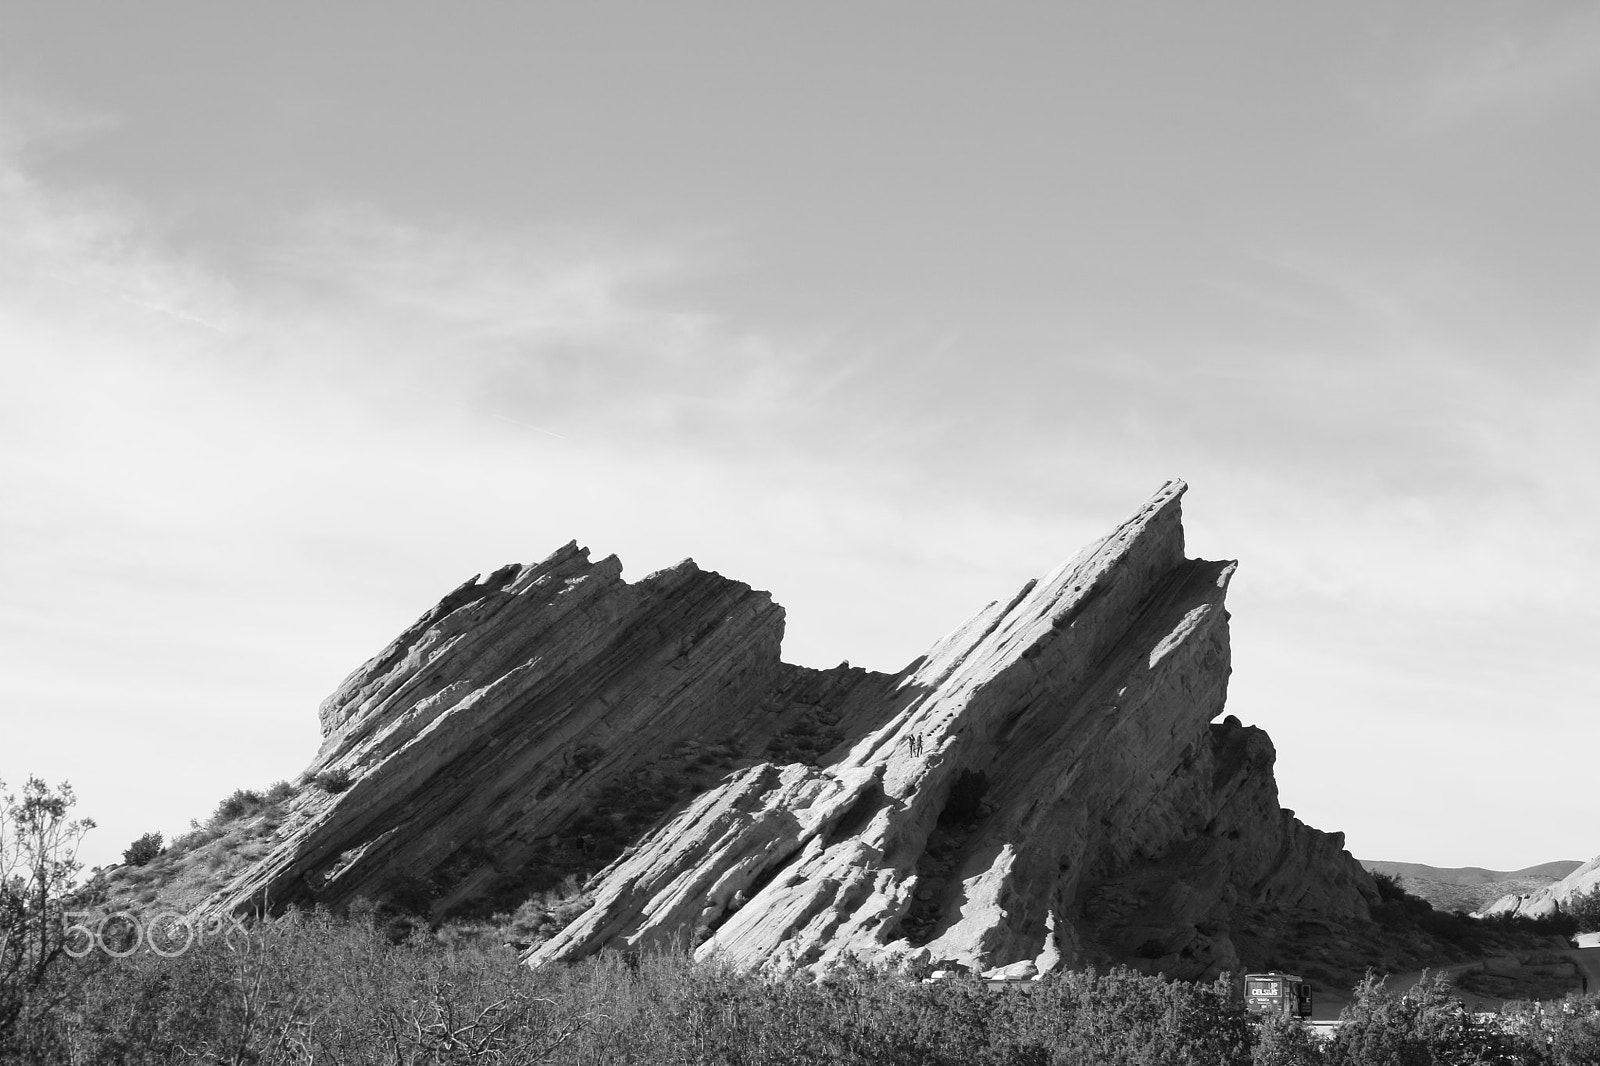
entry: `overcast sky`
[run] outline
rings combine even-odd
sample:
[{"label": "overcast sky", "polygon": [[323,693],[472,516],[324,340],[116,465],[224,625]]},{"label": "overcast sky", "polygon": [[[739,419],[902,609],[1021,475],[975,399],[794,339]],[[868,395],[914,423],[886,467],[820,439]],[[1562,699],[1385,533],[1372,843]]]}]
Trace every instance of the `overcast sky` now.
[{"label": "overcast sky", "polygon": [[748,4],[49,4],[0,1],[0,777],[71,779],[97,829],[85,855],[106,863],[143,831],[179,832],[233,790],[293,777],[315,753],[319,701],[458,582],[509,561],[535,562],[571,538],[623,561],[630,580],[684,557],[770,592],[787,608],[790,661],[896,670],[957,623],[1110,529],[1169,477],[1185,478],[1190,555],[1236,559],[1230,710],[1275,738],[1282,802],[1365,858],[1504,868],[1595,855],[1600,530],[1600,8],[1590,3]]}]

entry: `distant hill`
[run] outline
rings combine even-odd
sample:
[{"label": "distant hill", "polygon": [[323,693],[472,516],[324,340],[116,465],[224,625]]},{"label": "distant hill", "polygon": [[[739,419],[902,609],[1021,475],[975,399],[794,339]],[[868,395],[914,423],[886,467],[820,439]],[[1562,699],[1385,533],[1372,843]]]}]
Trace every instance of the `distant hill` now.
[{"label": "distant hill", "polygon": [[1600,890],[1600,855],[1578,867],[1559,881],[1546,885],[1531,893],[1506,894],[1490,906],[1489,913],[1499,914],[1508,913],[1536,917],[1546,916],[1566,908],[1574,896]]},{"label": "distant hill", "polygon": [[1437,910],[1451,912],[1458,910],[1478,912],[1505,896],[1513,894],[1526,895],[1559,881],[1582,865],[1579,861],[1565,860],[1549,862],[1514,871],[1499,871],[1476,867],[1442,868],[1416,863],[1370,860],[1359,860],[1368,871],[1400,878],[1403,887],[1411,894],[1427,900]]}]

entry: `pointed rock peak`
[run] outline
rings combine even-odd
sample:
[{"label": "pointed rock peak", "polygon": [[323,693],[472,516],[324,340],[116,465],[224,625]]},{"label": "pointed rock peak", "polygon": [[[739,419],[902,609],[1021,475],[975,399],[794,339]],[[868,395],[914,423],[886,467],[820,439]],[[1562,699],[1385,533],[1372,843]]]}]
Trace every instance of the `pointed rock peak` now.
[{"label": "pointed rock peak", "polygon": [[1163,505],[1167,502],[1179,499],[1186,493],[1188,486],[1182,478],[1173,478],[1167,480],[1148,501],[1145,505],[1147,509],[1152,509]]},{"label": "pointed rock peak", "polygon": [[589,560],[590,549],[586,546],[582,546],[574,539],[559,548],[533,567],[533,569],[550,570],[574,563],[588,564]]},{"label": "pointed rock peak", "polygon": [[647,574],[642,580],[643,584],[660,579],[676,576],[686,576],[700,573],[701,569],[692,557],[686,557],[678,562]]},{"label": "pointed rock peak", "polygon": [[1166,482],[1137,510],[1099,541],[1085,549],[1046,578],[1042,584],[1049,585],[1057,574],[1081,567],[1087,562],[1098,559],[1112,561],[1124,554],[1132,543],[1143,538],[1164,539],[1170,554],[1181,560],[1185,548],[1181,501],[1188,487],[1184,481],[1174,479]]}]

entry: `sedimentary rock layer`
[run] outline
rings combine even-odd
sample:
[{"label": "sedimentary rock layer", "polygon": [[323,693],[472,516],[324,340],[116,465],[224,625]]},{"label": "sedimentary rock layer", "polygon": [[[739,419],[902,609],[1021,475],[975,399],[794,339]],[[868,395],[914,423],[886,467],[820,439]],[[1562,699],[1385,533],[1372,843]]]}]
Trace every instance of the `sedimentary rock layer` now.
[{"label": "sedimentary rock layer", "polygon": [[985,609],[898,674],[800,668],[779,660],[783,615],[768,595],[686,563],[627,585],[614,557],[594,563],[573,543],[536,566],[510,567],[462,586],[347,680],[322,708],[323,747],[304,779],[349,778],[345,792],[306,791],[269,856],[239,877],[212,905],[239,909],[313,900],[339,905],[360,896],[420,901],[437,917],[493,899],[514,902],[555,869],[589,868],[587,910],[527,955],[531,963],[577,958],[603,948],[683,943],[741,966],[823,967],[843,957],[956,962],[981,971],[1022,974],[1085,961],[1129,961],[1189,977],[1250,964],[1235,919],[1260,906],[1363,919],[1376,890],[1338,838],[1307,828],[1278,806],[1267,736],[1222,716],[1230,668],[1225,595],[1235,564],[1185,559],[1180,482],[1168,483],[1117,529],[1050,574]]},{"label": "sedimentary rock layer", "polygon": [[699,569],[690,560],[627,585],[615,556],[591,563],[585,550],[570,543],[536,566],[511,566],[461,586],[341,685],[320,710],[325,741],[301,781],[349,780],[342,792],[308,788],[280,833],[278,847],[234,881],[215,905],[240,910],[312,902],[338,905],[359,897],[386,898],[423,889],[439,915],[494,891],[515,893],[520,873],[550,850],[589,851],[595,833],[564,832],[591,814],[601,793],[677,745],[760,751],[772,736],[811,709],[800,700],[817,693],[846,705],[851,691],[883,677],[862,670],[808,671],[778,661],[784,615],[767,594]]},{"label": "sedimentary rock layer", "polygon": [[1243,895],[1365,917],[1370,882],[1337,840],[1309,830],[1278,810],[1266,736],[1236,725],[1209,726],[1223,708],[1229,671],[1225,593],[1234,565],[1184,559],[1179,502],[1184,486],[1173,482],[1105,539],[1004,603],[993,604],[900,676],[887,713],[824,767],[787,776],[750,772],[711,792],[598,878],[591,910],[529,956],[532,962],[575,958],[603,946],[692,938],[700,952],[744,965],[825,965],[842,957],[908,956],[957,962],[980,970],[1045,968],[1094,955],[1131,956],[1141,951],[1170,970],[1202,972],[1240,964],[1225,929],[1231,904]]},{"label": "sedimentary rock layer", "polygon": [[1563,910],[1575,894],[1592,892],[1600,888],[1600,855],[1575,869],[1562,879],[1528,894],[1509,894],[1498,899],[1484,911],[1484,915],[1517,914],[1535,918],[1551,916]]}]

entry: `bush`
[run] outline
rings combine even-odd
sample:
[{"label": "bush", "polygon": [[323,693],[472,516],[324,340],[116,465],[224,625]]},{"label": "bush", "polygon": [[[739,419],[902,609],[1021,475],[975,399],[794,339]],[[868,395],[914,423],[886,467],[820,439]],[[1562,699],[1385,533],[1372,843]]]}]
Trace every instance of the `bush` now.
[{"label": "bush", "polygon": [[136,839],[123,853],[123,864],[134,866],[145,866],[165,851],[163,835],[159,832],[150,832]]},{"label": "bush", "polygon": [[220,803],[211,820],[213,826],[220,826],[254,814],[266,804],[261,794],[253,790],[238,789]]},{"label": "bush", "polygon": [[1507,932],[1533,936],[1555,936],[1570,937],[1578,931],[1578,921],[1569,913],[1558,911],[1550,914],[1533,917],[1520,914],[1500,913],[1476,920],[1482,925]]},{"label": "bush", "polygon": [[1580,892],[1574,893],[1562,910],[1575,922],[1577,932],[1587,932],[1600,931],[1600,885],[1597,885],[1587,893]]},{"label": "bush", "polygon": [[1371,875],[1378,891],[1381,902],[1403,902],[1409,899],[1414,899],[1405,890],[1400,876],[1374,870]]},{"label": "bush", "polygon": [[1521,1028],[1504,1038],[1477,1029],[1460,1013],[1443,980],[1428,977],[1406,997],[1392,994],[1370,976],[1357,991],[1340,1034],[1323,1053],[1287,1018],[1250,1022],[1228,983],[1187,984],[1123,969],[1055,974],[1030,985],[1031,991],[993,990],[972,976],[928,983],[847,960],[822,977],[752,975],[676,952],[607,953],[579,963],[528,970],[477,925],[431,935],[420,925],[406,940],[391,943],[372,903],[352,904],[352,921],[301,911],[196,939],[188,950],[166,957],[144,949],[116,959],[97,952],[52,969],[43,988],[56,1007],[31,1014],[13,1044],[0,1047],[0,1062],[42,1066],[88,1063],[254,1062],[264,1066],[325,1062],[356,1066],[403,1063],[851,1066],[1391,1066],[1495,1063],[1504,1066],[1594,1066],[1600,1057],[1600,996],[1508,1012]]},{"label": "bush", "polygon": [[1283,1015],[1267,1015],[1258,1022],[1255,1045],[1252,1050],[1251,1066],[1318,1066],[1323,1060],[1307,1028],[1297,1020]]},{"label": "bush", "polygon": [[1102,1066],[1250,1066],[1249,1026],[1225,985],[1193,986],[1125,971],[1060,975],[1040,982],[1032,995],[992,991],[974,977],[926,984],[880,969],[846,963],[824,978],[753,976],[677,953],[607,955],[570,966],[526,970],[512,953],[464,939],[447,949],[422,932],[394,945],[371,923],[293,912],[238,935],[204,938],[173,958],[142,950],[116,960],[97,953],[75,961],[57,987],[63,1007],[28,1032],[25,1052],[13,1061],[43,1064],[78,1062],[164,1063],[192,1058],[269,1064],[317,1061],[359,1064],[406,1062],[777,1064],[796,1066],[1033,1066],[1086,1062]]},{"label": "bush", "polygon": [[324,791],[331,794],[337,794],[347,790],[353,781],[348,771],[340,769],[329,769],[321,772],[313,779],[313,783]]},{"label": "bush", "polygon": [[75,857],[83,836],[95,826],[91,819],[68,820],[76,799],[70,784],[63,783],[53,791],[40,778],[29,777],[19,795],[6,793],[0,781],[0,1061],[5,1061],[9,1046],[27,1046],[24,1034],[36,1020],[51,1012],[57,1001],[46,984],[64,958],[67,923],[63,900],[81,866]]},{"label": "bush", "polygon": [[505,931],[511,938],[520,943],[535,945],[550,939],[588,909],[594,898],[584,893],[580,879],[575,875],[568,874],[557,887],[537,893],[522,903],[505,923]]},{"label": "bush", "polygon": [[1341,1026],[1325,1048],[1324,1060],[1332,1066],[1431,1066],[1436,1063],[1471,1063],[1480,1061],[1473,1050],[1477,1041],[1468,1015],[1443,975],[1424,973],[1420,982],[1403,996],[1395,994],[1370,972],[1355,989],[1352,1003],[1341,1012]]},{"label": "bush", "polygon": [[1548,1064],[1552,1066],[1593,1066],[1600,1061],[1600,993],[1583,996],[1569,996],[1559,1004],[1547,1003],[1511,1002],[1504,1005],[1500,1021],[1512,1050],[1526,1053],[1520,1059],[1508,1056],[1487,1061]]},{"label": "bush", "polygon": [[1552,1030],[1550,1044],[1551,1057],[1556,1066],[1591,1066],[1600,1061],[1600,994],[1578,997],[1569,997],[1558,1016],[1552,1011]]},{"label": "bush", "polygon": [[188,831],[174,838],[171,843],[171,851],[180,854],[200,847],[222,836],[222,830],[207,824],[203,824],[195,819],[191,819]]}]

